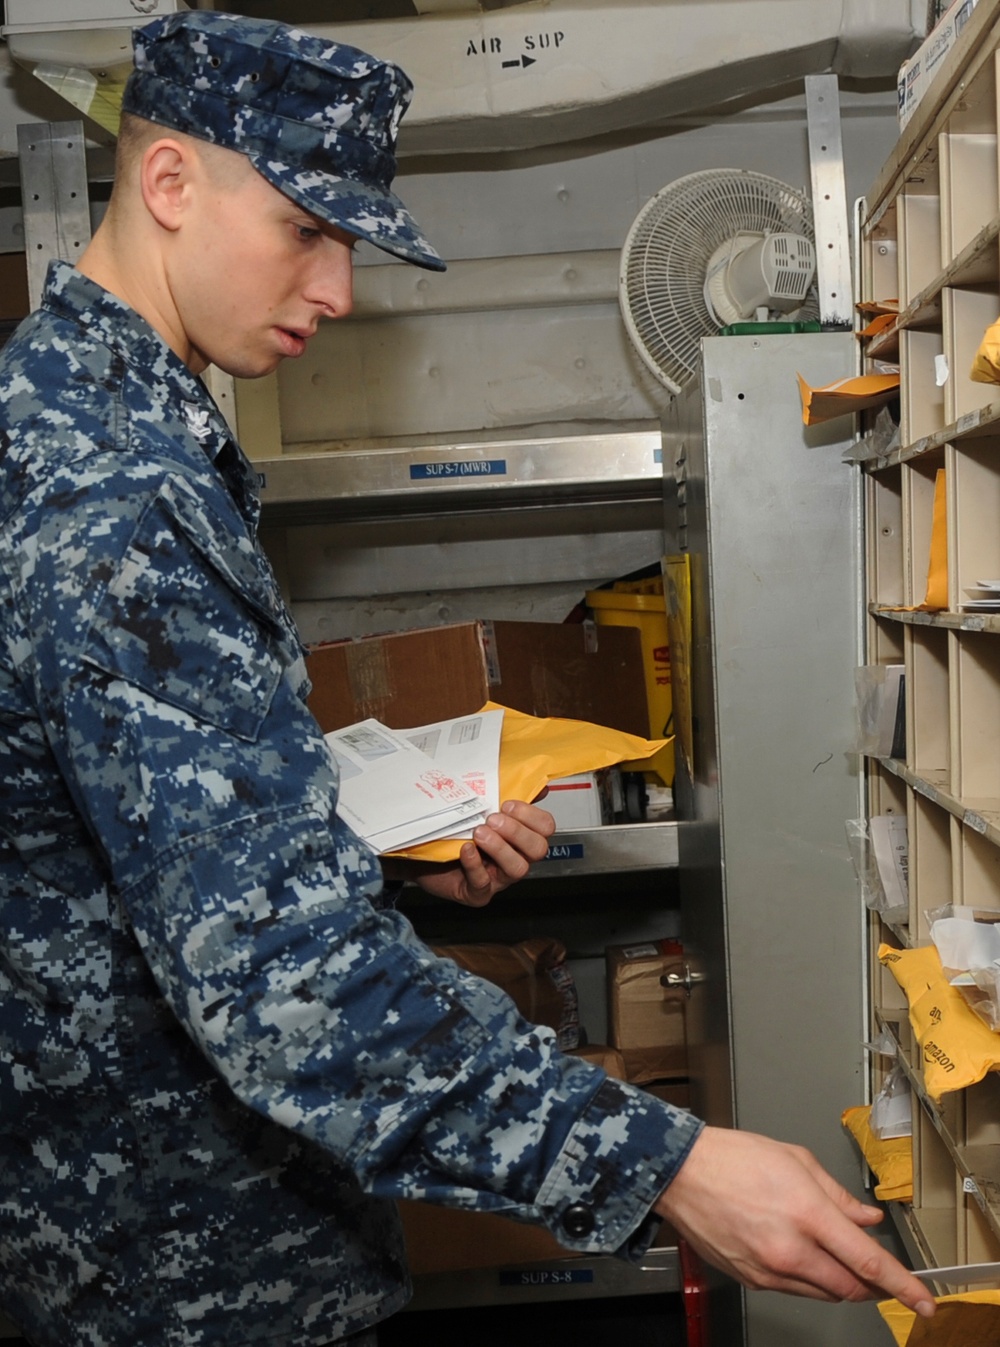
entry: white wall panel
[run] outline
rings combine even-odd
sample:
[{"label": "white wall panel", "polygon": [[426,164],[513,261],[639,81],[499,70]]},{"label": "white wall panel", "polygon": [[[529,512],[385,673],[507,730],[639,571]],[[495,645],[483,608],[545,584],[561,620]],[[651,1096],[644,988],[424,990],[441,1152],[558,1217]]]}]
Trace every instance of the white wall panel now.
[{"label": "white wall panel", "polygon": [[658,560],[662,550],[661,508],[656,502],[626,510],[605,511],[536,515],[524,510],[508,515],[307,527],[294,530],[283,550],[280,540],[268,534],[264,543],[276,559],[302,638],[309,642],[481,618],[561,622],[589,588]]},{"label": "white wall panel", "polygon": [[[660,128],[521,154],[405,160],[395,186],[446,258],[483,257],[621,247],[629,226],[642,205],[664,184],[690,172],[713,167],[747,168],[770,174],[799,187],[809,185],[809,169],[804,100],[798,96],[736,112],[675,121]],[[865,193],[897,137],[895,93],[842,94],[842,121],[848,202]],[[375,250],[365,249],[367,260],[375,260]]]},{"label": "white wall panel", "polygon": [[655,382],[640,370],[621,324],[616,304],[470,313],[326,324],[301,360],[283,367],[280,378],[284,446],[308,440],[350,440],[472,431],[577,420],[612,421],[656,418]]}]

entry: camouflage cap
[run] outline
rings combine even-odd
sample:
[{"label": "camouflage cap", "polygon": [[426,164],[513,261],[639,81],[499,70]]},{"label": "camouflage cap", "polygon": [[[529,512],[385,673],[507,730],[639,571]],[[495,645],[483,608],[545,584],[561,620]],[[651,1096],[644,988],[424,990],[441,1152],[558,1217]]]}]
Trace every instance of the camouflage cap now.
[{"label": "camouflage cap", "polygon": [[313,214],[401,258],[430,269],[443,270],[445,265],[390,186],[396,170],[395,144],[399,123],[412,95],[412,83],[400,68],[355,49],[270,20],[249,19],[211,11],[173,13],[134,31],[135,68],[125,88],[123,111],[243,153],[272,185]]}]

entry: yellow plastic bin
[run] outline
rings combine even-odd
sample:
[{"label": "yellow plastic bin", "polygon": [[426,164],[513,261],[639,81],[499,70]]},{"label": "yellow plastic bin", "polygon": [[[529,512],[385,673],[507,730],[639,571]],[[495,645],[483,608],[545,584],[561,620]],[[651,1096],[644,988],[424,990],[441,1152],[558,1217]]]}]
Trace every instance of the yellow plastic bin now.
[{"label": "yellow plastic bin", "polygon": [[[587,591],[586,600],[598,625],[632,626],[639,628],[648,709],[650,738],[661,738],[674,734],[671,723],[672,705],[669,645],[664,593],[632,592],[614,589]],[[674,770],[673,744],[653,759],[654,774],[667,786],[673,786]]]}]

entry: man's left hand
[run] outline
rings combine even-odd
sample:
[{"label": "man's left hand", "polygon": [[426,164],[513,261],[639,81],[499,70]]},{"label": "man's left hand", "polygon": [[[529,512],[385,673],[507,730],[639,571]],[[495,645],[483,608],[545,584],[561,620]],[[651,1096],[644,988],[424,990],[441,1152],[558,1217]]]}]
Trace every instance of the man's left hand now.
[{"label": "man's left hand", "polygon": [[458,863],[422,867],[408,875],[423,889],[434,896],[474,907],[486,906],[494,895],[527,875],[531,864],[544,858],[548,850],[548,840],[556,828],[551,813],[522,801],[505,801],[499,810],[474,830],[473,839],[463,845]]}]

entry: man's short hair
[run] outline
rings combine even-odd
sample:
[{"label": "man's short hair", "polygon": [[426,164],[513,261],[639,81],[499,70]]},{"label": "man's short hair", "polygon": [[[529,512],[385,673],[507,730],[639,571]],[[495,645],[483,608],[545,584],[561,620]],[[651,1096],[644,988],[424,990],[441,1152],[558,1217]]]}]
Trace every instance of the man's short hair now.
[{"label": "man's short hair", "polygon": [[[119,125],[115,161],[115,184],[126,183],[130,180],[145,150],[159,138],[171,134],[171,129],[131,113],[122,113]],[[229,180],[236,182],[245,160],[235,153],[209,142],[201,141],[199,147],[203,159],[208,165],[214,179],[224,184]]]}]

